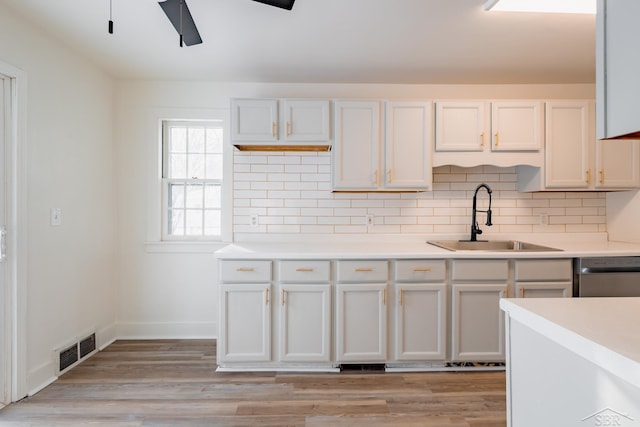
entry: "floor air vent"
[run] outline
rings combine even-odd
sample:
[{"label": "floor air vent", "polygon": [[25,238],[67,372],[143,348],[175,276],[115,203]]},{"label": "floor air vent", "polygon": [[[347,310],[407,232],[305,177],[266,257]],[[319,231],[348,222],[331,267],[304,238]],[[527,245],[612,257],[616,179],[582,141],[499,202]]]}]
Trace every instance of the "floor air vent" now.
[{"label": "floor air vent", "polygon": [[74,364],[79,360],[78,348],[77,344],[73,344],[73,345],[59,351],[59,372],[62,372]]},{"label": "floor air vent", "polygon": [[86,337],[79,342],[79,346],[80,356],[81,359],[92,353],[96,350],[96,342],[95,333],[93,333]]}]

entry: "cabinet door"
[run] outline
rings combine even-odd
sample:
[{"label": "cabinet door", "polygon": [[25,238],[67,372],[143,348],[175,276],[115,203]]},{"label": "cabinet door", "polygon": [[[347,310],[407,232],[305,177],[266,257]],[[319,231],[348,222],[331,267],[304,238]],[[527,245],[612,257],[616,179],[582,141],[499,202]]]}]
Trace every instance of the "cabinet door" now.
[{"label": "cabinet door", "polygon": [[520,298],[566,298],[572,296],[572,282],[516,282],[516,295]]},{"label": "cabinet door", "polygon": [[483,151],[485,144],[485,137],[488,142],[490,137],[486,132],[486,103],[481,101],[461,102],[455,102],[437,102],[435,105],[436,111],[435,115],[436,119],[435,128],[435,147],[436,151]]},{"label": "cabinet door", "polygon": [[395,360],[444,360],[446,356],[446,333],[447,329],[446,290],[446,284],[396,284],[396,319],[395,342]]},{"label": "cabinet door", "polygon": [[639,141],[630,140],[610,141],[604,141],[600,140],[596,142],[596,167],[598,174],[596,178],[596,188],[636,188],[640,186],[640,160]]},{"label": "cabinet door", "polygon": [[221,327],[218,346],[218,360],[222,362],[231,361],[243,362],[248,361],[271,361],[271,317],[270,313],[271,301],[271,287],[267,284],[222,284],[220,288],[220,323]]},{"label": "cabinet door", "polygon": [[273,99],[231,99],[231,137],[232,141],[249,141],[272,142],[278,140],[278,101]]},{"label": "cabinet door", "polygon": [[336,284],[337,297],[336,344],[336,359],[340,362],[354,362],[358,363],[375,362],[382,362],[386,361],[387,335],[387,284],[376,283],[378,284]]},{"label": "cabinet door", "polygon": [[452,357],[452,361],[504,361],[505,356],[504,345],[504,316],[499,307],[499,300],[505,296],[507,288],[507,284],[453,284],[452,289]]},{"label": "cabinet door", "polygon": [[375,101],[335,101],[335,138],[333,154],[333,185],[335,189],[360,190],[377,189],[380,182],[379,172],[381,136],[380,125],[380,103]]},{"label": "cabinet door", "polygon": [[321,142],[329,140],[329,131],[330,127],[329,114],[329,101],[325,100],[284,100],[283,104],[284,114],[284,139],[291,142],[306,141],[314,141]]},{"label": "cabinet door", "polygon": [[281,361],[296,362],[330,362],[331,310],[331,285],[288,284],[280,286],[280,319],[279,348]]},{"label": "cabinet door", "polygon": [[543,106],[542,102],[536,101],[494,101],[492,104],[491,124],[492,132],[492,151],[537,151],[542,148],[543,128]]},{"label": "cabinet door", "polygon": [[431,104],[426,102],[386,102],[385,170],[384,183],[385,188],[406,188],[426,189],[431,186],[431,136],[430,116]]},{"label": "cabinet door", "polygon": [[546,103],[546,136],[545,159],[545,183],[548,188],[588,188],[591,177],[590,166],[590,153],[589,149],[593,141],[589,131],[589,101],[551,101]]}]

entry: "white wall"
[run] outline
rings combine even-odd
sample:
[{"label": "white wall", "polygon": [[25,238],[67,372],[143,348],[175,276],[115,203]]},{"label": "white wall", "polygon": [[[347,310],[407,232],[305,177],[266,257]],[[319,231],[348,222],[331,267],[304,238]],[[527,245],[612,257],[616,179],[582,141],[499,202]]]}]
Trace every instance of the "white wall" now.
[{"label": "white wall", "polygon": [[[72,52],[50,35],[28,23],[5,6],[0,5],[0,59],[26,72],[28,84],[27,119],[27,184],[28,274],[27,283],[18,284],[27,287],[27,387],[32,390],[51,380],[55,372],[51,351],[92,328],[97,329],[99,345],[114,338],[117,271],[114,255],[115,241],[115,212],[113,188],[113,81],[104,72]],[[50,207],[62,208],[62,227],[52,227],[48,225]]]},{"label": "white wall", "polygon": [[[119,241],[118,252],[120,266],[119,335],[131,337],[217,336],[217,269],[211,254],[219,245],[186,248],[197,253],[181,253],[173,245],[151,244],[159,234],[158,216],[160,207],[158,198],[149,196],[158,192],[158,118],[184,118],[192,114],[205,117],[223,110],[228,117],[229,97],[293,97],[415,99],[460,98],[594,98],[594,85],[497,85],[493,86],[471,85],[279,84],[230,84],[206,82],[175,82],[119,81],[117,85],[116,109],[117,177]],[[580,218],[580,226],[562,223],[562,219],[549,228],[556,231],[604,231],[602,197],[560,193],[531,203],[522,210],[517,210],[509,218],[534,212],[532,204],[541,203],[555,212],[576,207],[575,202],[591,204]],[[514,186],[512,168],[501,177],[511,182],[499,184]],[[242,192],[253,185],[251,179],[243,181],[238,190]],[[270,231],[266,227],[250,234],[265,236]],[[240,224],[235,224],[235,232],[248,231]],[[509,225],[500,223],[497,214],[493,220],[506,230]],[[235,220],[242,221],[243,211],[238,210]],[[531,224],[520,224],[528,230],[535,231]],[[245,203],[244,197],[237,193],[239,203]],[[238,167],[238,173],[243,173],[247,165]],[[467,226],[455,224],[456,231]],[[283,231],[275,225],[271,231]],[[528,201],[536,196],[525,196]],[[583,216],[594,216],[584,221]],[[304,232],[300,227],[293,232]],[[472,175],[470,181],[480,178]],[[444,182],[437,182],[441,189]]]},{"label": "white wall", "polygon": [[[607,227],[609,234],[609,239],[616,241],[640,242],[640,228],[639,224],[640,214],[640,191],[627,191],[625,192],[607,193]],[[610,143],[616,143],[614,140]]]}]

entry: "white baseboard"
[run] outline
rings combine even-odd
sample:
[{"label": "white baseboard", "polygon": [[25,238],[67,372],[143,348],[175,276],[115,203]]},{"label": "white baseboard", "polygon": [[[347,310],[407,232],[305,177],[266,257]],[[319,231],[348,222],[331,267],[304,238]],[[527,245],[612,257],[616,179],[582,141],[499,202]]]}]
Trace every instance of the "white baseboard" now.
[{"label": "white baseboard", "polygon": [[53,374],[57,369],[53,360],[52,361],[42,364],[29,372],[27,376],[28,380],[28,396],[32,396],[57,380],[58,377]]},{"label": "white baseboard", "polygon": [[117,325],[117,339],[215,339],[218,335],[217,322],[153,322],[119,322]]}]

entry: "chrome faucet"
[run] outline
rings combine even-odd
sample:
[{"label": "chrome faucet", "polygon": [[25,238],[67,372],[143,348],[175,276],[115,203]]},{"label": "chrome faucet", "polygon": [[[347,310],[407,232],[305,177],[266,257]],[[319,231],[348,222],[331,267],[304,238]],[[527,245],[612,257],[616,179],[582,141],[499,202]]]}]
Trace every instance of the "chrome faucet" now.
[{"label": "chrome faucet", "polygon": [[[483,183],[478,185],[476,189],[473,197],[472,212],[471,233],[470,237],[470,241],[477,241],[477,235],[482,234],[482,231],[479,227],[477,222],[476,217],[477,212],[484,212],[487,214],[486,223],[487,226],[492,226],[491,217],[492,213],[491,208],[491,197],[492,191],[488,185]],[[476,206],[477,206],[477,196],[478,192],[481,188],[485,188],[488,193],[489,197],[489,205],[487,210],[478,210]]]}]

